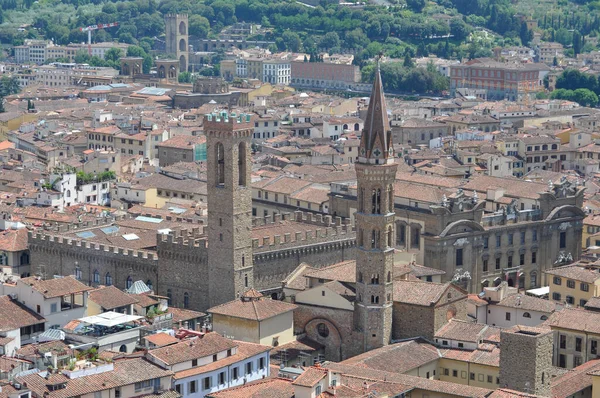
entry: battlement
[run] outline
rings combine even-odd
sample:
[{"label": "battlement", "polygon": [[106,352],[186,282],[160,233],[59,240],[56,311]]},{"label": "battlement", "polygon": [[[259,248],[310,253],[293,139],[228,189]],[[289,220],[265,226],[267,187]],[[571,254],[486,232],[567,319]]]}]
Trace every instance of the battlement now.
[{"label": "battlement", "polygon": [[167,14],[163,17],[168,18],[183,18],[187,19],[188,18],[188,14]]},{"label": "battlement", "polygon": [[258,227],[282,222],[283,221],[293,221],[302,223],[327,227],[344,226],[350,225],[350,220],[348,219],[336,216],[326,215],[300,211],[296,211],[293,213],[286,213],[274,214],[273,216],[269,215],[262,218],[255,217],[252,221],[254,227]]},{"label": "battlement", "polygon": [[158,259],[156,253],[144,250],[135,250],[109,245],[100,244],[93,242],[89,242],[84,240],[29,231],[28,234],[29,244],[49,245],[53,247],[57,245],[66,246],[71,249],[75,249],[79,252],[92,251],[101,251],[109,254],[113,254],[135,258],[157,261]]},{"label": "battlement", "polygon": [[204,131],[210,134],[216,132],[240,130],[251,130],[255,127],[252,121],[252,115],[243,113],[237,114],[234,112],[229,113],[225,110],[206,114],[203,121]]},{"label": "battlement", "polygon": [[184,246],[190,248],[196,248],[207,249],[207,242],[203,226],[200,226],[189,229],[184,229],[173,231],[168,234],[157,234],[157,241],[164,244]]},{"label": "battlement", "polygon": [[114,224],[114,221],[123,220],[128,218],[128,216],[114,216],[116,217],[94,219],[93,221],[85,221],[79,222],[72,224],[63,224],[46,226],[43,230],[60,233],[71,232],[77,230],[100,227]]},{"label": "battlement", "polygon": [[313,230],[296,231],[292,233],[286,233],[252,239],[252,246],[254,253],[266,252],[297,247],[333,243],[343,241],[354,241],[356,238],[356,233],[350,224],[344,224],[338,225],[332,224],[332,226],[327,226],[323,225],[323,228],[317,228]]}]

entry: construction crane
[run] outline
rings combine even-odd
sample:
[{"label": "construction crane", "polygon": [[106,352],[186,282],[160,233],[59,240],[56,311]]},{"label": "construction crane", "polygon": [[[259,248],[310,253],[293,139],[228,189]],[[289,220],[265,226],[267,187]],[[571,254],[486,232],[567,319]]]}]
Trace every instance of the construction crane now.
[{"label": "construction crane", "polygon": [[80,28],[80,31],[89,33],[88,34],[88,52],[90,56],[92,55],[91,42],[91,32],[94,30],[109,28],[118,26],[119,22],[111,22],[113,23],[103,24],[91,25],[89,26]]}]

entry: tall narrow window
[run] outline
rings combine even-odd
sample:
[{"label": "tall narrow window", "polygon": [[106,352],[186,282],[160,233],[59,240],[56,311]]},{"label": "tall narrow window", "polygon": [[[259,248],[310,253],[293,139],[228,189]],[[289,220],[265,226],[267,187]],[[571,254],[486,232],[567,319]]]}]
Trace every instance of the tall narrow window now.
[{"label": "tall narrow window", "polygon": [[406,225],[399,222],[397,222],[396,225],[396,246],[405,246],[406,242]]},{"label": "tall narrow window", "polygon": [[394,203],[393,186],[391,185],[389,185],[388,190],[388,206],[389,210],[388,210],[391,214],[394,210]]},{"label": "tall narrow window", "polygon": [[128,276],[126,283],[126,287],[127,289],[131,288],[132,284],[133,284],[133,280],[132,280],[131,276]]},{"label": "tall narrow window", "polygon": [[189,308],[189,295],[186,291],[184,294],[184,308],[187,309]]},{"label": "tall narrow window", "polygon": [[224,171],[225,173],[224,164],[224,149],[223,144],[219,142],[216,144],[215,151],[215,155],[217,163],[216,167],[217,167],[216,173],[217,179],[216,177],[217,186],[224,185],[225,181]]},{"label": "tall narrow window", "polygon": [[360,188],[359,192],[358,200],[359,212],[364,212],[364,188]]},{"label": "tall narrow window", "polygon": [[389,226],[387,232],[387,246],[388,248],[393,246],[393,231],[391,226]]},{"label": "tall narrow window", "polygon": [[247,165],[246,152],[247,152],[246,143],[243,142],[239,144],[238,151],[239,151],[238,156],[238,186],[247,186],[247,176],[246,163]]}]

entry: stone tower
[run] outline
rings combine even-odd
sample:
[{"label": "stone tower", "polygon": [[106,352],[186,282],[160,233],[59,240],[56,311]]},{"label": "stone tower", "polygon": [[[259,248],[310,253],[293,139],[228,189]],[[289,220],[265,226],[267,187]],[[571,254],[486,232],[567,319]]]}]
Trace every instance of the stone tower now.
[{"label": "stone tower", "polygon": [[206,115],[203,124],[207,140],[208,241],[208,256],[209,302],[211,307],[234,299],[253,286],[253,264],[251,235],[252,219],[251,175],[251,158],[250,149],[254,126],[249,115],[223,112]]},{"label": "stone tower", "polygon": [[552,369],[553,341],[553,332],[550,330],[532,327],[520,326],[515,326],[501,332],[500,341],[500,386],[538,396],[551,396],[550,382]]},{"label": "stone tower", "polygon": [[188,70],[189,62],[188,43],[189,45],[188,34],[188,14],[165,14],[166,44],[166,53],[176,55],[176,57],[179,61],[179,71],[184,72]]},{"label": "stone tower", "polygon": [[356,294],[357,298],[354,314],[355,327],[360,333],[363,339],[363,350],[367,351],[389,344],[392,328],[394,228],[394,184],[397,166],[394,162],[394,153],[379,67],[376,74],[360,144],[358,160],[355,164],[358,193],[358,210],[356,216],[357,239],[356,278]]}]

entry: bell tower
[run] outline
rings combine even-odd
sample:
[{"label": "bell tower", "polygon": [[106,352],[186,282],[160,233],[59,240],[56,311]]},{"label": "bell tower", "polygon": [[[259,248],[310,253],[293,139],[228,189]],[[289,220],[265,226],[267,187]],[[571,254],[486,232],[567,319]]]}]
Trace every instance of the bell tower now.
[{"label": "bell tower", "polygon": [[363,348],[365,352],[388,344],[391,338],[392,326],[393,289],[394,197],[394,184],[397,166],[394,162],[394,155],[391,132],[388,119],[380,73],[378,65],[360,143],[358,160],[355,164],[357,179],[357,192],[358,210],[356,216],[357,240],[356,279],[356,300],[354,312],[355,329],[363,336]]},{"label": "bell tower", "polygon": [[233,300],[249,288],[253,287],[253,263],[251,239],[252,219],[251,175],[251,158],[250,149],[254,126],[250,115],[222,112],[209,114],[204,117],[204,131],[207,137],[207,173],[208,219],[208,256],[209,302],[211,307]]}]

